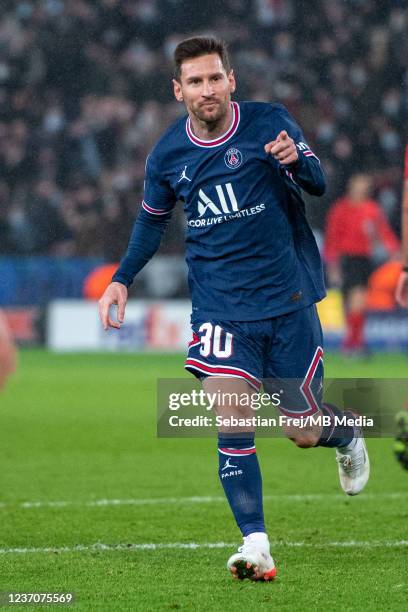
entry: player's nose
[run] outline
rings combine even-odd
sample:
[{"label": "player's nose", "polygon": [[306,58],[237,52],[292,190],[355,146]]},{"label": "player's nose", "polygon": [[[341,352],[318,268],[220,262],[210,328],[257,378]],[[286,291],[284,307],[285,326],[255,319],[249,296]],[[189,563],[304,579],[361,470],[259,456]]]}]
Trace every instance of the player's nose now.
[{"label": "player's nose", "polygon": [[203,84],[202,95],[206,97],[212,96],[214,92],[214,89],[212,83],[209,81],[204,81]]}]

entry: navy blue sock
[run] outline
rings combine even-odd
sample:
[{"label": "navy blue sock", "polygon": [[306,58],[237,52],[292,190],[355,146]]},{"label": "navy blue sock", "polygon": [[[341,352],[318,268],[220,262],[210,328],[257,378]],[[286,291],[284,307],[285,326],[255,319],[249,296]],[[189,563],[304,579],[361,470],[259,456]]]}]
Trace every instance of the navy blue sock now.
[{"label": "navy blue sock", "polygon": [[254,433],[243,432],[242,434],[229,435],[225,433],[219,433],[218,437],[219,471],[219,477],[237,524],[244,537],[254,532],[265,532],[262,496],[262,479],[254,442]]},{"label": "navy blue sock", "polygon": [[355,429],[353,425],[341,424],[336,424],[335,416],[340,419],[344,417],[349,418],[355,416],[349,411],[344,412],[340,410],[335,406],[331,404],[323,403],[321,406],[321,410],[324,416],[330,416],[330,425],[324,426],[320,439],[316,446],[331,447],[343,447],[349,445],[355,436]]}]

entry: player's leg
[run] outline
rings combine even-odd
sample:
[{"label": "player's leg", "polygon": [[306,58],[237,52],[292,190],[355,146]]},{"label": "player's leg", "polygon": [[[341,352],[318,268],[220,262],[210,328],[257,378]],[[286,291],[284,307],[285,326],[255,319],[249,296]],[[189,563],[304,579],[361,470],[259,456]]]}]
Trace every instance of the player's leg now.
[{"label": "player's leg", "polygon": [[[335,448],[338,463],[341,486],[346,493],[352,495],[359,493],[364,488],[369,476],[369,461],[362,430],[353,425],[353,413],[340,411],[336,406],[325,404],[322,397],[323,387],[323,364],[322,331],[315,305],[278,318],[273,321],[272,340],[267,372],[271,379],[270,384],[275,384],[273,380],[279,379],[285,390],[281,411],[289,423],[284,427],[286,435],[302,448],[309,448],[317,446]],[[299,428],[290,422],[293,417],[303,417],[303,426]],[[347,422],[343,424],[343,416],[347,416]]]},{"label": "player's leg", "polygon": [[[203,381],[203,388],[206,393],[215,394],[220,400],[214,408],[216,415],[222,419],[218,432],[219,478],[234,517],[243,537],[243,546],[228,560],[227,567],[236,578],[269,579],[275,577],[276,571],[270,552],[269,542],[265,527],[262,494],[262,479],[255,446],[255,426],[239,424],[240,419],[252,420],[254,413],[248,400],[256,391],[244,380],[231,378],[207,377]],[[233,418],[239,423],[234,424]]]},{"label": "player's leg", "polygon": [[347,352],[362,352],[365,348],[364,328],[365,322],[366,296],[366,289],[371,267],[369,259],[365,257],[354,257],[350,256],[342,258],[342,286],[346,324],[346,333],[342,345],[342,349]]},{"label": "player's leg", "polygon": [[395,418],[397,430],[395,439],[394,444],[394,452],[396,458],[404,469],[408,470],[408,401],[405,407],[405,409],[396,414]]},{"label": "player's leg", "polygon": [[[252,422],[254,415],[250,400],[253,394],[259,390],[261,383],[259,376],[261,375],[262,345],[255,339],[250,337],[250,324],[229,323],[218,321],[210,321],[194,326],[194,339],[190,345],[186,368],[203,380],[203,387],[206,393],[216,394],[218,401],[214,409],[217,416],[222,419],[218,433],[219,478],[235,519],[244,539],[238,553],[230,558],[227,565],[232,574],[238,578],[269,579],[275,576],[276,571],[269,549],[269,543],[264,520],[262,496],[262,479],[255,446],[255,428]],[[239,419],[248,419],[249,424],[239,425]]]},{"label": "player's leg", "polygon": [[352,351],[358,352],[363,350],[365,346],[364,334],[365,314],[366,288],[362,286],[354,286],[348,291],[345,305],[346,321],[346,334],[342,346],[343,350],[347,352]]}]

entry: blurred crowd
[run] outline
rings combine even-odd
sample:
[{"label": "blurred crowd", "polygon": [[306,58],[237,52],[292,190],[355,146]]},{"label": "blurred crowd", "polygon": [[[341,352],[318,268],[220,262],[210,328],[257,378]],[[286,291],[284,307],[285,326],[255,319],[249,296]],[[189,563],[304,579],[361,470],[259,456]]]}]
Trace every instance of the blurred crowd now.
[{"label": "blurred crowd", "polygon": [[[113,263],[123,254],[142,196],[145,157],[166,126],[184,113],[184,108],[173,100],[171,82],[173,49],[183,37],[200,34],[216,34],[228,43],[238,82],[237,98],[283,102],[302,125],[310,145],[317,151],[326,172],[329,186],[325,199],[308,206],[312,223],[317,230],[324,228],[325,215],[332,202],[340,196],[350,175],[357,171],[371,173],[376,197],[393,224],[397,222],[408,100],[408,10],[405,0],[230,0],[198,2],[181,0],[2,0],[0,11],[0,253],[100,256]],[[183,252],[183,215],[177,211],[163,248],[170,254]]]}]

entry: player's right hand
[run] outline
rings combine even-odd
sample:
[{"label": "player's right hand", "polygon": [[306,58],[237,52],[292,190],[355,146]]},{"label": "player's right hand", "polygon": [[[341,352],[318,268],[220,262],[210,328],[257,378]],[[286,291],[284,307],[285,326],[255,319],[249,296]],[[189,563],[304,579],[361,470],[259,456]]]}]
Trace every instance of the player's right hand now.
[{"label": "player's right hand", "polygon": [[[99,301],[99,315],[104,329],[106,330],[110,327],[119,329],[124,320],[126,306],[128,295],[128,290],[126,286],[118,282],[112,282],[107,288]],[[117,319],[116,321],[110,318],[110,308],[113,304],[117,306]]]},{"label": "player's right hand", "polygon": [[395,298],[398,304],[402,307],[408,308],[408,272],[402,271],[399,277],[397,286],[395,294]]},{"label": "player's right hand", "polygon": [[288,165],[296,162],[299,158],[299,157],[296,145],[293,139],[288,134],[286,130],[282,130],[278,135],[275,140],[268,142],[264,147],[265,152],[272,155],[281,165]]}]

